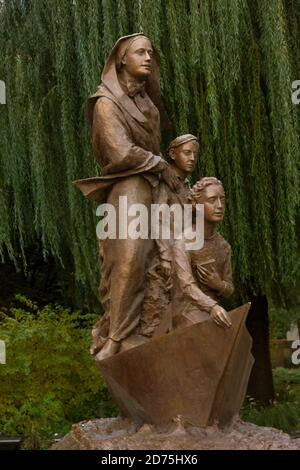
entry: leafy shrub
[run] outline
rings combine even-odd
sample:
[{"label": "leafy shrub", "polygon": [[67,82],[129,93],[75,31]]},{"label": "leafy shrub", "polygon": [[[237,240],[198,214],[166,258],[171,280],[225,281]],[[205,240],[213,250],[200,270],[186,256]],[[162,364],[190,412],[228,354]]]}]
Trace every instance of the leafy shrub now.
[{"label": "leafy shrub", "polygon": [[286,432],[292,432],[300,429],[300,369],[289,369],[280,367],[273,370],[273,374],[276,393],[276,400],[273,405],[265,407],[259,406],[252,398],[246,397],[241,412],[241,417],[245,420],[261,426],[274,427],[282,430]]},{"label": "leafy shrub", "polygon": [[286,432],[290,432],[298,428],[300,423],[300,403],[292,403],[287,402],[283,403],[277,403],[272,406],[266,407],[257,408],[253,405],[252,409],[247,409],[243,408],[241,415],[242,419],[253,423],[260,426],[264,426],[277,428],[282,430]]},{"label": "leafy shrub", "polygon": [[279,367],[275,369],[274,369],[273,373],[274,383],[275,385],[283,383],[290,384],[299,384],[300,386],[300,368],[287,368]]},{"label": "leafy shrub", "polygon": [[70,429],[72,423],[85,419],[110,416],[116,413],[116,408],[110,398],[93,360],[89,353],[90,337],[90,329],[96,318],[96,314],[84,314],[80,311],[72,312],[59,306],[48,305],[42,309],[29,300],[21,296],[17,296],[17,300],[23,307],[11,309],[9,314],[0,316],[0,339],[6,341],[6,365],[0,365],[0,434],[27,436],[36,447],[38,441],[51,436],[55,433],[63,435]]},{"label": "leafy shrub", "polygon": [[270,327],[270,331],[272,339],[286,339],[286,333],[290,330],[292,323],[296,324],[300,329],[300,302],[296,307],[292,308],[281,308],[270,305],[269,309]]}]

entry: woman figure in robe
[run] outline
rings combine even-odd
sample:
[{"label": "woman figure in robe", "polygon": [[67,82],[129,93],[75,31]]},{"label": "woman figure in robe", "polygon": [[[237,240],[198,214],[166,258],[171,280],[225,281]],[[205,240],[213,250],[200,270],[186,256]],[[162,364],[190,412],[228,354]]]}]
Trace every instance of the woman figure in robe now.
[{"label": "woman figure in robe", "polygon": [[[88,101],[87,116],[91,130],[93,152],[102,169],[101,176],[78,181],[74,183],[87,197],[97,202],[106,202],[112,204],[116,211],[116,219],[119,220],[119,196],[127,196],[128,210],[132,204],[140,203],[145,205],[150,213],[150,206],[153,201],[152,191],[159,183],[160,177],[176,192],[178,185],[176,175],[160,154],[160,117],[165,118],[160,96],[159,81],[159,57],[148,38],[139,33],[119,39],[113,48],[105,65],[102,75],[102,82],[97,91]],[[93,330],[93,344],[91,350],[97,360],[101,360],[120,351],[122,342],[131,335],[140,321],[141,307],[144,297],[145,277],[155,244],[150,236],[146,239],[122,239],[121,238],[100,240],[100,249],[102,260],[101,266],[100,299],[105,311],[104,316],[98,321]]]}]

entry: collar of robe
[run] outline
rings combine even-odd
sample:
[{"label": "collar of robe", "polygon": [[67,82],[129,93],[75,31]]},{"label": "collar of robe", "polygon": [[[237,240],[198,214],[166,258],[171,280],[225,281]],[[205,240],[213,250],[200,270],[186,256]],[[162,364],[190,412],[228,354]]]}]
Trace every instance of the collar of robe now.
[{"label": "collar of robe", "polygon": [[124,91],[130,98],[134,98],[137,94],[139,94],[143,97],[145,97],[146,90],[145,89],[145,81],[139,82],[136,81],[132,79],[124,80],[119,79],[120,84]]},{"label": "collar of robe", "polygon": [[147,120],[143,113],[139,110],[134,102],[134,101],[130,98],[141,92],[142,88],[145,96],[145,82],[142,87],[138,87],[137,84],[130,83],[130,88],[127,88],[129,94],[125,93],[118,78],[117,73],[115,67],[111,67],[109,71],[102,78],[102,82],[111,93],[116,97],[118,101],[122,106],[133,118],[142,123],[146,122]]}]

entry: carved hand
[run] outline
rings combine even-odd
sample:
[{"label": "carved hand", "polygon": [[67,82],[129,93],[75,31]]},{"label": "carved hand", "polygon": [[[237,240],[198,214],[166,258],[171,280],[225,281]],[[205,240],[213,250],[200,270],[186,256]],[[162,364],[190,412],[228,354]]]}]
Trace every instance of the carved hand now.
[{"label": "carved hand", "polygon": [[223,327],[223,328],[227,327],[227,328],[231,327],[232,324],[225,309],[220,306],[217,304],[211,308],[210,313],[211,317],[212,317],[214,322],[219,326]]},{"label": "carved hand", "polygon": [[223,282],[218,273],[214,269],[211,271],[202,266],[198,266],[197,269],[201,283],[217,291],[221,291],[223,287]]}]

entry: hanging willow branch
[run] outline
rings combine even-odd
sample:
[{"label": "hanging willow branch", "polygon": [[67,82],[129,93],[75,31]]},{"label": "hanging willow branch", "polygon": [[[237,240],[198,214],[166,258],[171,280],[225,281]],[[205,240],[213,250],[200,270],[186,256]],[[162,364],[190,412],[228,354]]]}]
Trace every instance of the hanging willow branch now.
[{"label": "hanging willow branch", "polygon": [[227,195],[227,216],[221,230],[233,246],[235,279],[241,293],[245,287],[268,294],[275,285],[277,290],[290,286],[298,275],[296,222],[299,205],[299,154],[300,110],[291,103],[291,82],[299,78],[300,59],[297,49],[300,36],[300,0],[276,0],[269,2],[254,0],[29,0],[4,1],[0,9],[0,79],[6,82],[7,104],[0,107],[0,254],[2,261],[8,257],[17,264],[21,255],[26,264],[26,246],[37,240],[42,243],[45,257],[50,254],[60,261],[63,270],[73,271],[82,299],[96,298],[99,272],[95,226],[95,207],[71,186],[72,180],[99,174],[93,158],[84,116],[84,104],[99,82],[105,58],[119,36],[143,30],[150,37],[161,56],[161,88],[168,113],[172,121],[174,135],[190,131],[200,138],[200,157],[193,180],[202,175],[214,175],[223,180]]}]

